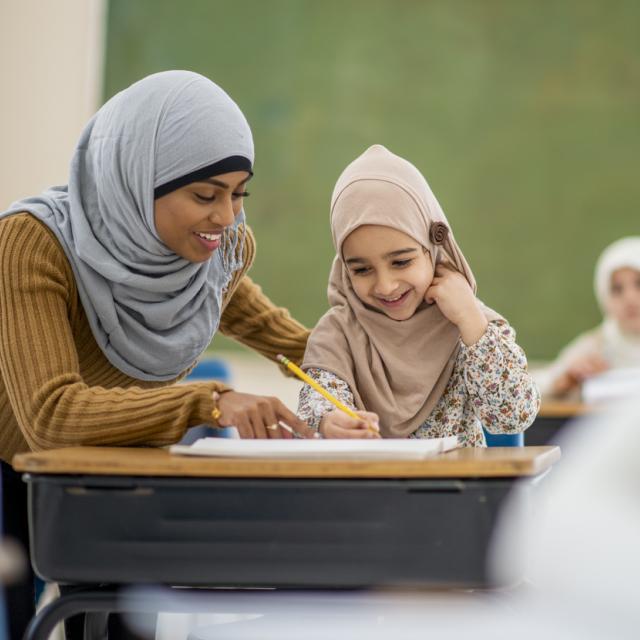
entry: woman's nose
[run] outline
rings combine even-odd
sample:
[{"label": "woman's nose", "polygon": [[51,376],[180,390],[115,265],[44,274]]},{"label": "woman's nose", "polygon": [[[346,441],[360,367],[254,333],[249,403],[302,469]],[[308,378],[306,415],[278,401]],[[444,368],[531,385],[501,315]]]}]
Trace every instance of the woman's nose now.
[{"label": "woman's nose", "polygon": [[232,225],[235,219],[235,215],[231,195],[225,197],[220,200],[220,206],[214,211],[210,217],[211,221],[222,226],[228,226]]}]

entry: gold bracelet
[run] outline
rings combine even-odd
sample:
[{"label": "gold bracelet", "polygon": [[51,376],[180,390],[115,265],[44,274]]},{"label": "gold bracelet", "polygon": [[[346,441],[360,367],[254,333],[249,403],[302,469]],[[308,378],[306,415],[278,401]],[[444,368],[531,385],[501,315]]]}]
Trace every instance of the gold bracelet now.
[{"label": "gold bracelet", "polygon": [[213,390],[212,394],[212,398],[214,406],[211,412],[211,416],[212,420],[216,423],[222,414],[221,410],[218,408],[217,404],[219,400],[220,396],[219,392]]}]

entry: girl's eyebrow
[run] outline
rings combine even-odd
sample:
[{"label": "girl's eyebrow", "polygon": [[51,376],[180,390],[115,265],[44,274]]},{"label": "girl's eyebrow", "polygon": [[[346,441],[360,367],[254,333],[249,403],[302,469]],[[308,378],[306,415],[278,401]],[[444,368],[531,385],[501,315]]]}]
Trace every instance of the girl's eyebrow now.
[{"label": "girl's eyebrow", "polygon": [[385,254],[384,258],[391,258],[410,253],[417,251],[415,248],[403,248],[405,249],[401,249],[393,251],[389,253]]},{"label": "girl's eyebrow", "polygon": [[[400,255],[404,255],[418,251],[414,248],[402,248],[404,249],[395,250],[384,255],[383,258],[387,259],[390,258],[396,257]],[[346,264],[361,263],[365,263],[368,261],[364,258],[355,257],[344,260]]]}]

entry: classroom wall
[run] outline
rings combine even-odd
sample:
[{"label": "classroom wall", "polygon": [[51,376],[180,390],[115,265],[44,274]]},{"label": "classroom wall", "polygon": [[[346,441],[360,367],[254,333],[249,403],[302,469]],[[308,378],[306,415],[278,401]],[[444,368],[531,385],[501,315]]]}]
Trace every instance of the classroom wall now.
[{"label": "classroom wall", "polygon": [[[326,281],[333,253],[328,226],[328,204],[334,182],[343,167],[370,144],[379,141],[414,162],[423,171],[444,208],[478,280],[480,297],[511,320],[531,359],[550,358],[574,334],[596,324],[599,317],[591,286],[593,264],[603,247],[620,236],[639,232],[636,210],[640,188],[636,175],[640,144],[637,116],[640,99],[640,4],[632,0],[482,0],[246,0],[240,4],[212,0],[110,0],[103,99],[148,73],[171,68],[192,68],[219,82],[242,106],[255,132],[257,159],[246,212],[258,238],[258,255],[252,274],[272,298],[310,326],[326,309]],[[89,16],[93,3],[4,0],[2,28],[12,40],[2,43],[3,98],[0,122],[4,150],[0,172],[2,202],[61,179],[90,102],[79,79],[90,77],[81,43],[97,42]],[[28,11],[5,21],[6,8]],[[70,20],[78,29],[66,32]]]},{"label": "classroom wall", "polygon": [[0,5],[0,160],[0,209],[4,209],[17,199],[38,193],[50,185],[67,183],[69,161],[82,128],[101,102],[106,0],[1,0]]}]

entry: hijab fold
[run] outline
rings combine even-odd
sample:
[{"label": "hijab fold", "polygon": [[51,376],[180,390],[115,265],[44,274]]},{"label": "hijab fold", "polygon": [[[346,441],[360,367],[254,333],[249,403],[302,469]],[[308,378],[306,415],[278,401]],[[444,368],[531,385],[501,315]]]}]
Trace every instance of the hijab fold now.
[{"label": "hijab fold", "polygon": [[[460,335],[457,327],[446,318],[435,304],[420,306],[410,319],[397,321],[363,304],[354,291],[342,254],[342,246],[349,234],[362,225],[381,225],[399,230],[422,244],[429,252],[434,268],[438,262],[447,261],[465,277],[475,293],[476,285],[472,272],[454,238],[444,213],[422,174],[411,164],[380,145],[373,145],[350,164],[338,179],[331,200],[331,228],[336,254],[331,270],[328,289],[329,310],[320,320],[309,339],[303,363],[303,369],[320,368],[331,372],[349,384],[358,408],[376,412],[380,418],[382,436],[404,439],[424,423],[442,395],[451,376],[460,346]],[[493,310],[483,307],[488,320],[501,318]]]},{"label": "hijab fold", "polygon": [[223,166],[226,158],[244,158],[249,171],[255,158],[250,127],[237,105],[221,88],[203,76],[189,71],[167,71],[146,77],[111,98],[87,124],[78,142],[71,164],[68,185],[52,187],[40,195],[15,202],[0,218],[25,211],[39,219],[54,232],[72,266],[81,301],[97,344],[114,367],[135,378],[146,380],[171,380],[192,365],[209,344],[219,324],[224,291],[234,272],[242,266],[242,252],[237,249],[243,238],[244,210],[237,216],[233,227],[224,232],[222,245],[206,263],[192,263],[172,252],[159,238],[154,223],[154,191],[208,166]]}]

